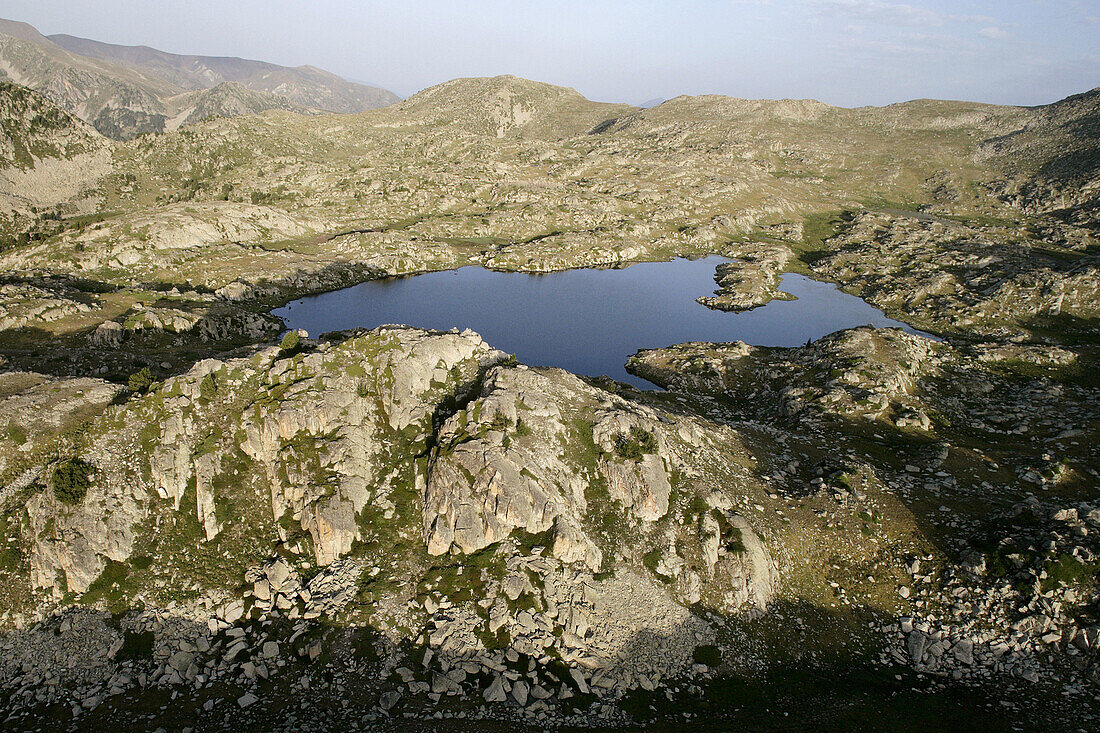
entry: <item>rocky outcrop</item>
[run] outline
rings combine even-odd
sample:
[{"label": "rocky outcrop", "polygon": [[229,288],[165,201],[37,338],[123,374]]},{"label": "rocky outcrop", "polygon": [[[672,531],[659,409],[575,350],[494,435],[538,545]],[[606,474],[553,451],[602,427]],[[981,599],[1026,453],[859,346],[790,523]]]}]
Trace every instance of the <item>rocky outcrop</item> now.
[{"label": "rocky outcrop", "polygon": [[715,295],[698,297],[697,301],[710,308],[726,311],[745,311],[763,305],[776,298],[788,300],[791,296],[778,290],[781,276],[793,254],[789,247],[782,245],[753,244],[749,245],[729,245],[730,255],[736,258],[732,261],[718,265],[715,279],[719,287]]},{"label": "rocky outcrop", "polygon": [[661,384],[680,389],[730,395],[762,407],[768,403],[779,417],[797,416],[810,406],[820,413],[889,420],[899,425],[928,429],[931,423],[918,388],[919,381],[937,374],[938,342],[898,330],[864,327],[836,332],[804,347],[788,348],[755,347],[739,342],[728,344],[687,343],[666,349],[637,352],[627,366],[634,373]]},{"label": "rocky outcrop", "polygon": [[577,463],[562,457],[559,446],[570,441],[569,425],[572,418],[565,407],[570,399],[578,399],[586,388],[573,376],[522,369],[499,369],[487,375],[480,396],[448,419],[439,432],[439,446],[432,458],[425,484],[424,517],[428,551],[440,555],[454,546],[464,552],[472,552],[499,541],[518,528],[535,535],[554,529],[556,551],[571,559],[580,558],[597,569],[602,561],[600,550],[579,530],[584,511],[586,482]]},{"label": "rocky outcrop", "polygon": [[[4,447],[0,454],[0,480],[12,479],[12,471],[27,468],[27,464],[42,447],[58,436],[77,428],[83,422],[107,408],[122,390],[118,385],[92,378],[56,378],[41,374],[21,372],[0,373],[0,425],[5,426],[0,436],[0,442]],[[0,488],[0,503],[6,498]]]},{"label": "rocky outcrop", "polygon": [[867,300],[890,314],[903,316],[908,323],[963,337],[976,333],[989,338],[1023,338],[1042,329],[1043,322],[1068,318],[1095,319],[1100,298],[1100,268],[1095,255],[1083,255],[1019,241],[1011,228],[976,228],[936,217],[867,212],[859,214],[841,234],[827,241],[829,254],[816,261],[813,269],[858,291]]},{"label": "rocky outcrop", "polygon": [[[92,467],[87,493],[67,503],[49,490],[35,494],[27,504],[36,541],[31,552],[34,585],[65,591],[85,592],[109,562],[127,562],[137,543],[153,542],[144,529],[149,522],[194,526],[198,543],[222,542],[226,531],[240,532],[244,505],[263,513],[250,522],[274,522],[282,539],[323,567],[349,556],[363,538],[415,528],[428,555],[472,554],[514,538],[539,537],[559,564],[579,564],[592,574],[631,560],[644,573],[639,558],[645,547],[677,532],[674,555],[708,558],[699,573],[682,559],[672,560],[675,597],[694,603],[705,594],[723,609],[764,608],[774,593],[776,568],[762,542],[728,500],[713,499],[715,516],[691,531],[680,531],[687,500],[702,488],[684,482],[699,460],[722,460],[698,426],[596,388],[565,372],[514,365],[472,333],[441,333],[386,326],[368,333],[344,334],[324,342],[310,342],[298,353],[268,347],[249,358],[205,360],[92,422],[85,442],[67,448]],[[634,535],[630,546],[618,532]]]},{"label": "rocky outcrop", "polygon": [[[616,552],[636,553],[650,542],[662,542],[684,509],[673,502],[674,473],[690,472],[691,454],[706,443],[697,428],[596,389],[560,370],[537,370],[520,367],[498,367],[488,373],[479,396],[444,423],[425,481],[424,525],[429,553],[437,555],[453,551],[471,554],[520,530],[529,535],[546,535],[552,555],[562,562],[583,561],[593,573],[608,566]],[[667,563],[681,599],[694,604],[710,586],[718,605],[735,611],[748,607],[764,609],[775,593],[777,572],[770,555],[746,521],[732,512],[729,499],[715,499],[726,533],[688,532],[681,539],[678,550],[692,556],[707,553],[707,544],[724,536],[721,564],[715,546],[704,577],[699,577],[681,557]],[[623,548],[603,527],[624,526],[637,537],[633,548]],[[742,536],[737,542],[728,542],[733,533]]]}]

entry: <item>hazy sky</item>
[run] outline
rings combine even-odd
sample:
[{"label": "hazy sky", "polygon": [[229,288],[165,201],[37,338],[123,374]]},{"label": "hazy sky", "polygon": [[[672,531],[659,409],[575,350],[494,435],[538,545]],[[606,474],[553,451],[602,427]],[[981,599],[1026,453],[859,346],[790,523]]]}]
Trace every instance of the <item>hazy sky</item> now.
[{"label": "hazy sky", "polygon": [[30,23],[46,34],[65,33],[119,44],[146,45],[177,53],[243,56],[289,65],[313,64],[350,78],[384,86],[403,96],[454,77],[510,74],[574,87],[592,100],[636,102],[685,94],[718,93],[751,98],[815,98],[837,105],[881,104],[926,97],[1022,104],[1046,103],[1100,85],[1100,0],[705,0],[666,2],[639,0],[409,0],[405,2],[243,0],[0,0],[0,16]]}]

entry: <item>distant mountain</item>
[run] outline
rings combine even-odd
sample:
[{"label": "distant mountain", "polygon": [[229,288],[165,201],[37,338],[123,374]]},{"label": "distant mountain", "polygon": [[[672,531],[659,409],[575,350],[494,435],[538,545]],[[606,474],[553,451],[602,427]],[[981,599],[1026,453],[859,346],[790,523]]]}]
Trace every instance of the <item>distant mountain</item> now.
[{"label": "distant mountain", "polygon": [[[162,130],[168,112],[162,100],[179,92],[178,88],[159,80],[147,78],[126,68],[73,54],[51,42],[26,24],[0,20],[0,77],[36,90],[69,112],[115,138],[132,137],[145,132]],[[114,127],[124,130],[124,134],[111,134]]]},{"label": "distant mountain", "polygon": [[122,46],[61,34],[48,36],[57,45],[77,54],[121,65],[139,72],[168,82],[186,90],[209,89],[225,82],[236,82],[246,89],[276,94],[302,107],[311,107],[327,111],[352,113],[387,106],[401,100],[398,96],[387,90],[348,81],[334,74],[311,66],[285,67],[270,63],[239,58],[172,54],[143,46]]},{"label": "distant mountain", "polygon": [[639,108],[646,109],[655,107],[663,103],[668,100],[662,98],[654,98],[643,102],[637,105]]},{"label": "distant mountain", "polygon": [[46,38],[28,24],[0,19],[0,77],[36,90],[111,138],[125,140],[145,133],[160,132],[214,116],[232,116],[273,109],[284,109],[306,113],[356,112],[388,105],[400,99],[389,91],[349,82],[322,70],[307,66],[292,68],[242,59],[175,55],[144,47],[119,46],[63,35]]}]

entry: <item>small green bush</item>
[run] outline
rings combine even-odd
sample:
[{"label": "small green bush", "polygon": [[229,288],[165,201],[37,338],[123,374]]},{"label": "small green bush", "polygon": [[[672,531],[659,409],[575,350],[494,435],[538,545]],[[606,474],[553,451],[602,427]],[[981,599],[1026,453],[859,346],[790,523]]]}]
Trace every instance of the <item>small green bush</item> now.
[{"label": "small green bush", "polygon": [[725,542],[725,547],[728,552],[734,554],[744,553],[747,550],[743,540],[742,530],[736,527],[730,527],[728,532],[722,532],[722,538]]},{"label": "small green bush", "polygon": [[218,389],[212,373],[208,373],[200,382],[200,397],[206,400],[212,400],[217,394]]},{"label": "small green bush", "polygon": [[148,367],[144,367],[128,377],[128,386],[131,391],[137,393],[142,393],[148,391],[154,381],[152,373]]},{"label": "small green bush", "polygon": [[504,432],[508,430],[511,425],[510,421],[504,413],[500,411],[497,411],[492,420],[490,420],[486,426],[488,430]]},{"label": "small green bush", "polygon": [[64,503],[74,505],[81,503],[84,499],[90,484],[90,477],[94,469],[91,465],[78,458],[69,458],[57,465],[53,474],[53,490],[57,499]]},{"label": "small green bush", "polygon": [[656,438],[653,434],[638,426],[633,426],[629,435],[618,433],[614,439],[614,446],[615,452],[621,459],[640,461],[644,455],[656,453],[658,446]]},{"label": "small green bush", "polygon": [[657,567],[661,560],[663,553],[660,548],[656,548],[643,555],[643,565],[655,576],[663,582],[669,583],[674,579],[657,571]]},{"label": "small green bush", "polygon": [[291,330],[284,335],[280,343],[280,349],[285,352],[292,352],[297,350],[300,345],[300,338],[297,331]]}]

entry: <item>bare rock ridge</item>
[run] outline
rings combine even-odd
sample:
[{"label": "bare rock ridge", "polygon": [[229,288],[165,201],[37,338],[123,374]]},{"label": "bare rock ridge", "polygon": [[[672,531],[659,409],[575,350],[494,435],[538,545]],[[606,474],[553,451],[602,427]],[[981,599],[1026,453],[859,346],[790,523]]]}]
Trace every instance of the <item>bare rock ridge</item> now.
[{"label": "bare rock ridge", "polygon": [[174,55],[143,47],[125,47],[62,35],[46,38],[24,22],[0,21],[0,57],[3,61],[3,78],[34,88],[113,139],[128,139],[144,133],[160,132],[214,116],[229,116],[278,109],[302,112],[357,112],[391,104],[399,99],[388,91],[346,81],[335,75],[310,66],[291,68],[245,59]]}]

